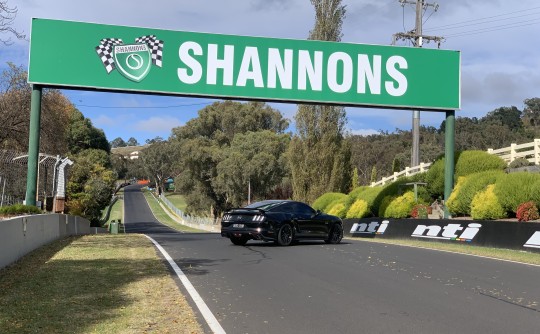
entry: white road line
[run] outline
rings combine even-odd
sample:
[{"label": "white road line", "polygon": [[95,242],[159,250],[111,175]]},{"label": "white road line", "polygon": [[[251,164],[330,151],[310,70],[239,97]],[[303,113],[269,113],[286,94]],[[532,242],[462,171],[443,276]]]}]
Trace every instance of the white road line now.
[{"label": "white road line", "polygon": [[146,235],[145,236],[150,239],[163,255],[171,266],[197,306],[213,333],[220,334],[224,334],[226,333],[210,310],[184,273],[182,271],[166,251],[161,245],[152,238]]}]

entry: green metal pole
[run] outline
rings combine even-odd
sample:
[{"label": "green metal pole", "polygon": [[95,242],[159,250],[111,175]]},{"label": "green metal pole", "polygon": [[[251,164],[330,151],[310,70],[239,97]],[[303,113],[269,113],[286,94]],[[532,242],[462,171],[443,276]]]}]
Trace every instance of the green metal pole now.
[{"label": "green metal pole", "polygon": [[29,133],[28,164],[26,195],[26,205],[36,206],[36,198],[37,192],[39,153],[40,131],[41,100],[42,98],[42,87],[38,85],[33,85],[32,89],[31,102],[30,124]]},{"label": "green metal pole", "polygon": [[454,175],[454,164],[455,156],[454,158],[455,144],[455,111],[446,111],[445,134],[445,169],[444,194],[445,207],[444,214],[444,218],[449,218],[450,216],[447,208],[446,203],[450,196],[453,189]]}]

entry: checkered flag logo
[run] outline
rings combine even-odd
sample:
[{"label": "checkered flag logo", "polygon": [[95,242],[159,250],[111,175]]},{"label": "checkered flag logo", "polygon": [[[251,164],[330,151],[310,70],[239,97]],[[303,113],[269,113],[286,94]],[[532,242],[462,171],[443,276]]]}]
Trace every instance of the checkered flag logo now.
[{"label": "checkered flag logo", "polygon": [[148,35],[146,36],[142,36],[135,39],[135,42],[141,44],[147,44],[151,51],[152,63],[158,67],[162,67],[163,48],[164,42],[158,39],[157,39],[155,35]]},{"label": "checkered flag logo", "polygon": [[105,38],[101,40],[99,45],[95,49],[103,64],[108,74],[116,68],[113,57],[112,52],[114,45],[119,45],[123,44],[122,39],[112,38]]},{"label": "checkered flag logo", "polygon": [[[100,41],[100,43],[95,49],[108,74],[116,69],[113,53],[114,46],[119,45],[123,45],[124,43],[122,39],[114,38],[105,38]],[[140,44],[146,44],[149,48],[151,55],[151,60],[153,64],[159,67],[162,67],[163,50],[164,42],[156,38],[155,34],[154,35],[141,36],[135,39],[135,43]]]}]

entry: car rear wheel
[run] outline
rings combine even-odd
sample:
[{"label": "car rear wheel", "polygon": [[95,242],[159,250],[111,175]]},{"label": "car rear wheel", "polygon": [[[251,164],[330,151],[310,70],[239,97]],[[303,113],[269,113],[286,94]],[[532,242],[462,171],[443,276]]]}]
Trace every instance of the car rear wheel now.
[{"label": "car rear wheel", "polygon": [[248,238],[242,236],[238,237],[232,236],[230,238],[231,242],[235,245],[243,246],[247,243],[248,239]]},{"label": "car rear wheel", "polygon": [[342,224],[334,224],[333,228],[332,229],[329,234],[328,239],[325,240],[326,243],[331,244],[336,244],[340,243],[343,237],[343,229],[341,225]]},{"label": "car rear wheel", "polygon": [[289,246],[293,242],[294,236],[294,232],[292,226],[289,224],[285,224],[280,227],[280,228],[278,232],[277,239],[276,241],[278,245],[283,246]]}]

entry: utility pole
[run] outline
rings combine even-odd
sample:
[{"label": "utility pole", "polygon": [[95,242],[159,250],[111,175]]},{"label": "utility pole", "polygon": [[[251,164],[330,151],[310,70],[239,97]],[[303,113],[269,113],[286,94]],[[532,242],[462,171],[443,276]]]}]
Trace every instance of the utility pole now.
[{"label": "utility pole", "polygon": [[[436,3],[431,4],[427,3],[423,0],[398,0],[403,8],[407,4],[411,4],[416,5],[416,14],[415,29],[408,32],[394,34],[392,45],[395,45],[397,40],[412,40],[415,47],[422,47],[424,40],[428,42],[433,41],[438,43],[438,48],[444,39],[443,37],[423,35],[422,30],[423,11],[429,7],[433,7],[434,12],[438,10],[439,5]],[[413,110],[413,114],[412,131],[413,139],[411,159],[411,167],[419,166],[420,162],[419,136],[420,118],[420,110]]]}]

